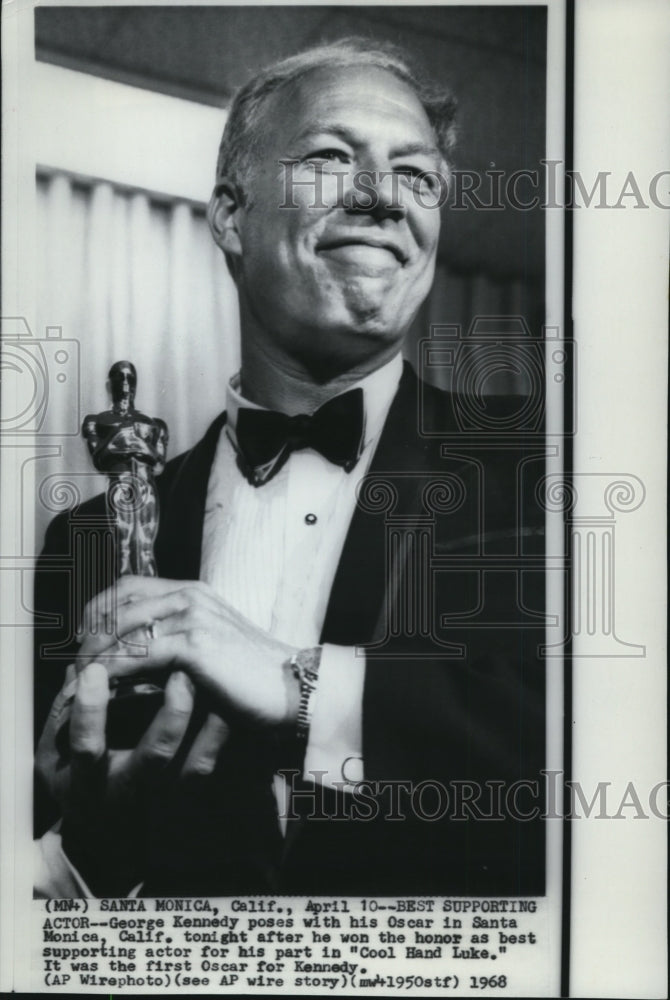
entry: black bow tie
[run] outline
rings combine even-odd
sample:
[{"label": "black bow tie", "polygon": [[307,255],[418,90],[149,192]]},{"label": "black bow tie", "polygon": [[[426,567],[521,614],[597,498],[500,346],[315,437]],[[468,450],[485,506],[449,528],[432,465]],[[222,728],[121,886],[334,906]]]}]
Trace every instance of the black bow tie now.
[{"label": "black bow tie", "polygon": [[316,450],[332,463],[342,467],[348,472],[354,467],[361,453],[364,421],[363,389],[356,388],[335,397],[324,404],[312,415],[301,414],[291,417],[279,412],[241,407],[237,414],[236,434],[240,466],[244,474],[253,485],[261,486],[277,474],[293,451],[308,448]]}]

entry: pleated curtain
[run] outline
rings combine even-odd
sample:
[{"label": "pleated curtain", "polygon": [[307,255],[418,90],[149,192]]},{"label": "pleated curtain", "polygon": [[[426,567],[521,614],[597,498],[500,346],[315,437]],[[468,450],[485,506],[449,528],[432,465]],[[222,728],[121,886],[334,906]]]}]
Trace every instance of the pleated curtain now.
[{"label": "pleated curtain", "polygon": [[[209,234],[203,206],[179,200],[162,200],[144,192],[117,188],[110,183],[85,181],[61,172],[40,171],[37,183],[37,215],[39,239],[39,264],[36,279],[37,325],[40,336],[46,327],[61,327],[63,339],[78,341],[80,366],[78,382],[80,417],[109,407],[106,383],[109,367],[118,360],[129,359],[138,370],[137,409],[167,421],[170,433],[169,456],[173,456],[192,445],[224,406],[226,381],[239,365],[239,318],[236,292],[222,255]],[[39,460],[40,478],[64,472],[84,499],[105,487],[104,477],[94,474],[84,441],[79,436],[57,437],[62,454]],[[76,386],[70,376],[67,394],[52,392],[44,431],[57,433],[71,418]],[[53,512],[38,504],[37,541]]]}]

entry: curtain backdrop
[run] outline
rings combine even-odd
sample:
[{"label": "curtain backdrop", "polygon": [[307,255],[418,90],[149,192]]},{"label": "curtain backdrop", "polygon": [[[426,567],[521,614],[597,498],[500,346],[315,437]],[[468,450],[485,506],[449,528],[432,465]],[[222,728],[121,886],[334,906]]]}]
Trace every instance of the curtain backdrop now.
[{"label": "curtain backdrop", "polygon": [[[36,288],[38,336],[48,327],[62,327],[62,337],[79,342],[79,417],[108,408],[107,371],[116,360],[130,359],[138,370],[137,406],[143,413],[164,418],[170,429],[170,457],[193,445],[223,406],[226,381],[239,365],[239,320],[236,292],[222,256],[208,232],[204,205],[151,194],[40,167],[37,179],[37,218],[40,253]],[[417,341],[428,336],[431,324],[460,324],[464,333],[476,315],[523,315],[537,336],[543,313],[541,291],[519,280],[492,280],[480,273],[453,274],[445,266],[438,266],[433,292],[416,319],[405,353],[419,369]],[[82,438],[74,436],[59,438],[62,454],[40,459],[40,482],[65,470],[84,500],[104,487],[104,478],[94,473]],[[65,393],[52,392],[43,432],[58,434],[64,423],[63,408],[74,409],[72,378]],[[54,511],[45,502],[37,502],[37,544]],[[492,392],[518,388],[513,372],[503,372],[492,384]],[[439,384],[447,384],[447,371],[422,372]]]},{"label": "curtain backdrop", "polygon": [[[226,380],[239,364],[239,319],[236,293],[222,254],[210,238],[203,206],[178,200],[164,201],[143,192],[117,188],[107,182],[88,182],[63,173],[39,171],[37,187],[37,203],[40,258],[37,279],[37,328],[62,327],[62,338],[78,340],[80,359],[80,416],[108,408],[107,373],[114,361],[130,359],[138,370],[137,408],[146,414],[164,418],[170,429],[169,457],[191,446],[223,406]],[[104,488],[103,476],[89,476],[92,466],[81,437],[62,438],[63,455],[40,461],[40,478],[67,470],[84,498]],[[73,406],[72,390],[68,396],[52,393],[44,432],[58,431],[65,421],[61,408]],[[53,513],[38,503],[37,539]]]}]

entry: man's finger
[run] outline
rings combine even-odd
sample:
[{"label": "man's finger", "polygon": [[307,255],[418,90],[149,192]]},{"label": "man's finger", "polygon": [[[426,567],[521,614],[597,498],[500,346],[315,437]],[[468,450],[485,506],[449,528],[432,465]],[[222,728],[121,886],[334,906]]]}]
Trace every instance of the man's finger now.
[{"label": "man's finger", "polygon": [[128,633],[122,642],[117,642],[95,659],[106,667],[110,678],[116,679],[131,676],[138,673],[143,675],[192,662],[195,650],[186,633],[185,612],[178,612],[162,620],[155,622],[155,637],[151,638],[147,632],[145,626]]},{"label": "man's finger", "polygon": [[53,701],[43,730],[40,736],[36,752],[36,767],[38,772],[49,787],[52,787],[57,766],[60,760],[60,754],[57,747],[56,739],[61,726],[65,724],[69,716],[77,684],[75,664],[70,664],[66,671],[64,685]]},{"label": "man's finger", "polygon": [[121,605],[144,599],[161,596],[174,590],[180,585],[180,581],[158,577],[149,577],[133,575],[127,575],[118,580],[112,589],[115,593],[117,604]]},{"label": "man's finger", "polygon": [[188,601],[183,590],[174,589],[166,594],[137,601],[126,602],[117,608],[113,631],[110,633],[99,627],[96,632],[86,635],[79,651],[80,658],[90,657],[94,659],[107,652],[113,652],[116,644],[120,642],[121,649],[130,654],[142,655],[150,640],[144,628],[151,622],[160,620],[187,607]]},{"label": "man's finger", "polygon": [[115,587],[111,587],[95,595],[86,605],[83,612],[78,634],[80,640],[90,634],[112,636],[115,632],[115,612],[117,601]]},{"label": "man's finger", "polygon": [[85,634],[97,634],[101,632],[109,635],[114,632],[116,616],[120,608],[140,600],[158,597],[175,589],[179,584],[174,580],[129,575],[120,578],[110,587],[94,596],[85,606],[82,617],[81,630]]},{"label": "man's finger", "polygon": [[106,763],[106,733],[107,707],[110,695],[108,677],[105,669],[100,663],[91,663],[78,673],[75,693],[71,711],[69,736],[71,760],[70,767],[71,778],[70,799],[71,806],[85,812],[97,799],[98,793],[104,788]]},{"label": "man's finger", "polygon": [[220,751],[227,741],[231,730],[227,724],[218,714],[210,713],[192,745],[181,772],[184,777],[203,776],[211,774],[215,767]]},{"label": "man's finger", "polygon": [[78,675],[70,719],[70,748],[73,759],[82,765],[96,762],[104,754],[106,747],[105,731],[109,696],[109,684],[107,672],[102,664],[94,662],[86,666]]},{"label": "man's finger", "polygon": [[182,671],[176,671],[169,676],[165,690],[164,703],[132,754],[131,765],[133,779],[150,780],[166,768],[177,752],[188,727],[194,703],[194,687],[189,677]]}]

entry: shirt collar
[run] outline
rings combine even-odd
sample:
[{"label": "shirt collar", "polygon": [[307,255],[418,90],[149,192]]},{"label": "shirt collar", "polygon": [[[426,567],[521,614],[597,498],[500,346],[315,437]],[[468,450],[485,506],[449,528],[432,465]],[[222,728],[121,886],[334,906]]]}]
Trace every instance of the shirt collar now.
[{"label": "shirt collar", "polygon": [[[365,421],[363,447],[367,447],[380,433],[399,384],[402,373],[402,357],[399,352],[391,360],[375,371],[348,387],[343,392],[359,387],[363,389]],[[240,372],[231,378],[226,391],[226,430],[233,444],[237,445],[235,432],[238,412],[241,407],[256,409],[268,409],[246,399],[240,392]]]}]

